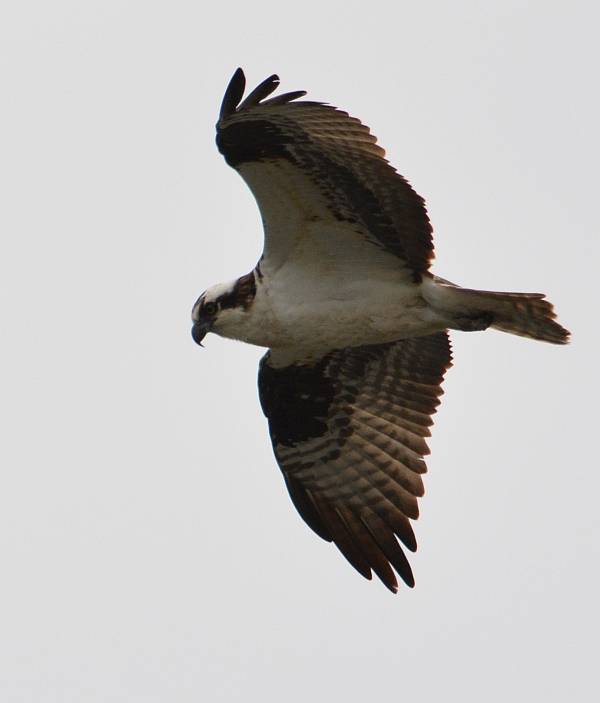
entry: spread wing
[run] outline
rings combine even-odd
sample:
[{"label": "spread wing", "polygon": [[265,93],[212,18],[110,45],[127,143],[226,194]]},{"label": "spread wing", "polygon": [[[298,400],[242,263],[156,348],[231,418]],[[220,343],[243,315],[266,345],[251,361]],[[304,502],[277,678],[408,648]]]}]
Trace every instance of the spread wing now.
[{"label": "spread wing", "polygon": [[[367,127],[347,113],[322,103],[295,100],[304,95],[304,90],[265,99],[278,87],[279,79],[275,74],[264,81],[242,101],[245,85],[244,73],[238,68],[227,88],[217,126],[217,145],[227,162],[241,174],[257,199],[265,230],[264,261],[276,268],[298,249],[300,239],[317,244],[327,235],[338,240],[340,233],[348,239],[334,249],[338,257],[361,257],[383,251],[396,259],[393,265],[406,269],[407,277],[418,282],[433,257],[432,230],[423,200],[383,157],[385,153]],[[366,248],[358,246],[365,243],[372,245]]]},{"label": "spread wing", "polygon": [[409,520],[418,518],[417,498],[424,493],[421,475],[427,470],[422,457],[429,452],[424,438],[430,435],[431,416],[438,406],[444,372],[452,364],[448,335],[444,332],[424,337],[407,339],[386,344],[343,349],[329,353],[317,362],[274,368],[270,362],[270,352],[262,358],[259,374],[259,389],[262,408],[267,417],[275,455],[284,475],[291,498],[303,519],[321,537],[336,544],[348,561],[364,576],[370,580],[372,569],[389,589],[397,591],[397,582],[391,566],[409,586],[415,585],[411,569],[397,538],[411,551],[416,550],[416,540]]}]

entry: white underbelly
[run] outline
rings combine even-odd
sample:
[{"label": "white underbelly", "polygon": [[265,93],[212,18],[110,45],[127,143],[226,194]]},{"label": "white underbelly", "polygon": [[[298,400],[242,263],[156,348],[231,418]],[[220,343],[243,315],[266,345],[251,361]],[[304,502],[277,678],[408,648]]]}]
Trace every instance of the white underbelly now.
[{"label": "white underbelly", "polygon": [[257,330],[261,336],[268,337],[268,344],[249,340],[274,348],[293,348],[326,351],[337,348],[389,342],[405,337],[421,336],[438,330],[442,327],[420,294],[420,285],[396,281],[380,282],[366,281],[338,282],[336,289],[319,285],[310,286],[304,281],[301,289],[272,286],[259,291],[253,307],[258,319],[264,315],[265,324]]},{"label": "white underbelly", "polygon": [[[388,342],[405,337],[421,336],[442,329],[439,320],[435,320],[426,300],[421,296],[421,285],[412,280],[413,273],[403,261],[369,239],[365,233],[355,232],[345,223],[304,222],[296,223],[298,229],[292,236],[286,231],[279,240],[272,232],[267,238],[268,246],[261,264],[262,278],[257,286],[256,296],[249,313],[252,319],[246,330],[245,341],[273,348],[309,348],[325,352],[336,348]],[[280,246],[276,254],[268,248],[287,241],[286,247]]]}]

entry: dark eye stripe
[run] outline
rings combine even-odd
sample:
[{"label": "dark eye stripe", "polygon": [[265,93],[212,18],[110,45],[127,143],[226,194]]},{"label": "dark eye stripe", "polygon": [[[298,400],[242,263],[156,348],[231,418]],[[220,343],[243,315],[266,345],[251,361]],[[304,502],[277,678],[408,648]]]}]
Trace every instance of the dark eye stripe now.
[{"label": "dark eye stripe", "polygon": [[256,286],[253,272],[250,273],[238,279],[232,291],[219,297],[220,310],[239,307],[246,309],[252,304],[256,293]]}]

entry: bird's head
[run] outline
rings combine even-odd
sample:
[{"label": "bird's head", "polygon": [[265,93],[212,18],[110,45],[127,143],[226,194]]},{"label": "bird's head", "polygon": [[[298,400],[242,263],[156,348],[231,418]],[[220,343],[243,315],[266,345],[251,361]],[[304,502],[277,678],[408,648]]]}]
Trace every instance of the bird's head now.
[{"label": "bird's head", "polygon": [[202,346],[202,341],[208,332],[213,332],[221,336],[237,339],[242,338],[240,334],[242,323],[254,298],[256,290],[254,272],[233,281],[212,286],[200,295],[192,310],[192,336],[195,342]]}]

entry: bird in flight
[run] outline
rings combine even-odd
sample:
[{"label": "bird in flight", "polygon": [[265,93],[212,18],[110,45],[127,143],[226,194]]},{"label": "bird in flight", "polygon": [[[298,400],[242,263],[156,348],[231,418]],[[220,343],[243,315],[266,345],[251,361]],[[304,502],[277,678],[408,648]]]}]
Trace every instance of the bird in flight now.
[{"label": "bird in flight", "polygon": [[417,545],[410,520],[418,518],[418,499],[424,492],[426,441],[440,397],[442,379],[452,360],[448,330],[477,331],[489,328],[557,344],[566,344],[570,333],[556,322],[553,308],[543,294],[492,292],[463,288],[430,273],[433,256],[432,229],[423,200],[385,158],[385,153],[367,127],[345,112],[324,103],[300,100],[306,93],[297,91],[270,97],[280,83],[274,74],[245,96],[244,71],[237,69],[226,90],[217,125],[217,146],[228,164],[243,177],[256,199],[264,225],[264,251],[253,271],[233,281],[213,286],[200,295],[192,310],[192,337],[199,345],[209,332],[269,349],[260,362],[258,380],[260,401],[268,422],[273,448],[291,498],[302,518],[323,539],[334,542],[349,562],[368,580],[374,572],[391,591],[398,591],[396,572],[410,588],[415,582],[403,547],[415,552]]}]

